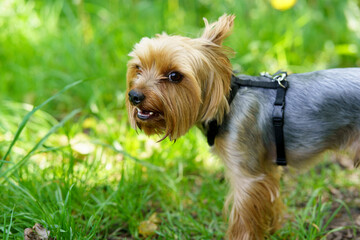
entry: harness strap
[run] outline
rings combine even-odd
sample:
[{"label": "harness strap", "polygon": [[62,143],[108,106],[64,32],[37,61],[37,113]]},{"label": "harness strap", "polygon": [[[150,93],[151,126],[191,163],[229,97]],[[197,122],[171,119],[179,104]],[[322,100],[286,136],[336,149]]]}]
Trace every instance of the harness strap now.
[{"label": "harness strap", "polygon": [[270,82],[264,81],[256,81],[244,79],[240,79],[238,77],[235,83],[239,84],[240,86],[255,87],[264,88],[273,89],[277,89],[278,85],[279,86],[278,82],[274,81]]},{"label": "harness strap", "polygon": [[[290,84],[286,81],[287,73],[280,71],[273,75],[263,75],[273,80],[274,81],[255,81],[250,79],[246,79],[244,75],[241,79],[232,75],[232,83],[230,95],[228,101],[230,105],[236,94],[238,90],[241,86],[248,87],[254,87],[270,89],[276,89],[276,94],[272,116],[273,124],[275,135],[276,150],[277,156],[276,161],[277,165],[283,166],[287,165],[285,153],[284,135],[283,131],[284,119],[284,115],[285,99],[286,91]],[[209,145],[212,146],[219,129],[216,119],[208,123],[207,140]]]},{"label": "harness strap", "polygon": [[288,87],[288,82],[284,81],[283,85],[286,87],[283,87],[279,85],[277,88],[276,96],[272,115],[273,120],[273,124],[275,135],[276,148],[277,156],[276,161],[277,165],[284,166],[288,165],[287,164],[285,153],[284,135],[283,131],[284,119],[284,115],[285,99],[286,91]]},{"label": "harness strap", "polygon": [[[206,134],[207,136],[207,141],[210,147],[214,145],[215,138],[218,133],[219,127],[218,123],[217,125],[217,120],[213,120],[208,123],[208,125]],[[203,123],[203,127],[205,128],[205,126]]]}]

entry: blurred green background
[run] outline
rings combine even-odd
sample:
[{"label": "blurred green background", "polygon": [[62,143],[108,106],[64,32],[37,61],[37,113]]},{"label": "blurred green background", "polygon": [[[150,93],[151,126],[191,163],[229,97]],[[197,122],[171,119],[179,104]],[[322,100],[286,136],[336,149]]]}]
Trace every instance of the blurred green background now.
[{"label": "blurred green background", "polygon": [[[132,46],[143,37],[151,37],[164,31],[171,34],[199,37],[204,26],[203,16],[212,22],[225,13],[237,15],[233,33],[224,43],[237,53],[231,60],[235,70],[245,74],[258,74],[264,71],[273,73],[280,69],[290,72],[301,72],[338,67],[360,67],[360,0],[300,0],[285,10],[276,10],[288,0],[117,0],[47,0],[0,0],[0,239],[23,239],[24,229],[40,223],[51,231],[51,235],[61,239],[223,239],[226,229],[226,222],[222,216],[222,209],[228,186],[224,180],[224,172],[221,162],[208,153],[209,148],[200,131],[194,129],[174,143],[167,140],[157,144],[158,137],[149,138],[130,129],[125,108],[126,66]],[[282,186],[283,199],[289,211],[284,227],[269,239],[324,239],[336,231],[343,231],[354,239],[359,230],[353,226],[358,213],[360,174],[348,164],[337,164],[333,155],[325,155],[325,162],[302,175],[288,174]],[[62,89],[79,80],[85,81],[62,93],[30,117],[29,112]],[[342,228],[331,223],[335,217],[342,220]],[[7,156],[6,152],[12,143],[13,147]]]},{"label": "blurred green background", "polygon": [[48,1],[2,0],[0,4],[0,69],[1,73],[0,96],[6,99],[37,104],[53,94],[68,83],[81,79],[87,79],[86,83],[59,102],[54,103],[49,110],[56,115],[73,107],[95,104],[99,107],[122,106],[123,94],[125,87],[126,62],[133,45],[145,36],[151,37],[161,32],[197,37],[204,25],[202,18],[206,17],[209,21],[214,21],[225,12],[237,15],[233,34],[225,44],[236,51],[236,55],[232,60],[235,69],[247,74],[257,74],[263,71],[273,72],[282,69],[292,72],[300,72],[335,67],[348,67],[359,66],[360,19],[359,0],[299,0],[290,10],[282,11],[275,10],[267,0],[245,0],[241,1],[229,0],[222,1],[204,0],[197,1],[189,0],[148,1],[142,0],[93,0],[89,1],[75,0],[71,1],[59,0]]}]

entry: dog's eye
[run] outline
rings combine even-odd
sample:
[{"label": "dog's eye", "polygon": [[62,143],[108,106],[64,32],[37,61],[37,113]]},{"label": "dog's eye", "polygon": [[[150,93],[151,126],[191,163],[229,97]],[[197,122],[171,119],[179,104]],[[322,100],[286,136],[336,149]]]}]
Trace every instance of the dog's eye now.
[{"label": "dog's eye", "polygon": [[142,70],[142,69],[139,65],[135,65],[136,70],[136,74],[139,75],[141,74]]},{"label": "dog's eye", "polygon": [[172,82],[179,82],[183,79],[183,75],[178,72],[170,72],[168,75],[168,79]]}]

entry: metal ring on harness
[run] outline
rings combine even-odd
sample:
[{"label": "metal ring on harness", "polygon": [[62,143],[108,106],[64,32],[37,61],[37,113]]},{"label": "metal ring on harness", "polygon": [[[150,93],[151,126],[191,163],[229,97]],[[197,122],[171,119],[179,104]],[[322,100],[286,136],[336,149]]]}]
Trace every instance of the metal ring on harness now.
[{"label": "metal ring on harness", "polygon": [[278,82],[278,83],[281,87],[286,88],[281,82],[284,81],[286,81],[287,73],[285,72],[281,72],[277,74],[274,74],[272,77],[273,80]]}]

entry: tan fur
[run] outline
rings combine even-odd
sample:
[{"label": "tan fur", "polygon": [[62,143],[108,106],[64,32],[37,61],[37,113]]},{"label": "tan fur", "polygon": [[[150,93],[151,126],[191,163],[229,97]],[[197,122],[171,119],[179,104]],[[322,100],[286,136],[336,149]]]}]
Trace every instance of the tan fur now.
[{"label": "tan fur", "polygon": [[240,172],[237,165],[230,164],[226,161],[227,171],[227,176],[231,185],[231,189],[226,201],[225,208],[226,213],[229,217],[229,223],[227,234],[227,239],[242,239],[246,240],[259,239],[264,239],[266,234],[272,233],[278,229],[282,222],[282,213],[284,208],[279,195],[279,188],[280,170],[275,167],[271,167],[265,172],[254,175],[241,168]]},{"label": "tan fur", "polygon": [[257,128],[254,124],[258,109],[256,105],[251,107],[253,110],[242,122],[241,126],[237,130],[236,136],[247,136],[246,131],[250,131],[258,134],[247,137],[247,141],[237,140],[229,133],[216,138],[214,151],[224,161],[228,180],[231,186],[230,192],[227,198],[225,206],[225,211],[229,218],[229,225],[227,233],[228,239],[242,239],[246,240],[257,239],[264,239],[265,234],[272,233],[280,227],[282,220],[283,205],[280,198],[279,183],[281,172],[280,168],[271,164],[271,161],[267,161],[267,157],[265,154],[265,147],[258,143],[261,132],[253,130]]},{"label": "tan fur", "polygon": [[203,34],[202,37],[203,38],[207,39],[218,45],[221,45],[226,37],[230,35],[231,31],[232,30],[235,17],[234,15],[222,15],[217,22],[210,24],[208,22],[206,18],[204,18],[205,25],[205,29]]},{"label": "tan fur", "polygon": [[[127,94],[133,89],[140,90],[148,95],[140,107],[149,110],[159,113],[159,117],[154,121],[142,121],[136,118],[136,108],[127,101],[127,105],[130,121],[133,127],[142,129],[147,134],[165,134],[162,138],[168,137],[174,140],[185,134],[189,129],[199,121],[206,122],[215,118],[221,124],[224,114],[230,111],[226,97],[230,89],[230,79],[232,72],[232,68],[228,58],[229,50],[219,45],[229,33],[233,24],[234,16],[225,15],[219,19],[219,25],[213,24],[206,27],[202,37],[194,39],[178,36],[169,36],[165,34],[158,35],[154,38],[144,38],[137,44],[129,55],[133,58],[128,62],[127,81]],[[176,84],[166,81],[166,75],[172,71],[179,71],[185,76],[184,80]],[[139,73],[136,66],[141,66],[141,72]]]},{"label": "tan fur", "polygon": [[[139,128],[149,135],[154,134],[164,134],[161,140],[167,137],[173,140],[183,135],[194,125],[206,124],[215,118],[220,125],[229,109],[227,98],[230,90],[230,82],[232,71],[229,56],[232,52],[221,45],[232,29],[235,16],[231,15],[223,15],[217,22],[209,24],[205,18],[205,29],[201,37],[193,39],[179,36],[158,35],[154,38],[144,38],[136,45],[130,55],[132,59],[128,62],[127,83],[127,95],[132,89],[144,93],[145,99],[138,104],[133,104],[127,99],[127,107],[131,124],[135,128]],[[274,231],[278,228],[281,221],[282,204],[279,197],[279,186],[280,170],[272,165],[265,155],[265,147],[259,144],[260,132],[253,129],[253,136],[247,136],[246,141],[239,141],[248,145],[239,144],[231,140],[230,135],[216,137],[214,151],[221,157],[227,167],[227,177],[231,185],[231,190],[227,200],[225,210],[229,210],[229,226],[227,234],[228,239],[263,239],[266,234]],[[242,126],[236,129],[241,132],[236,136],[246,136],[246,129],[255,128],[256,114],[255,112],[242,121]],[[138,109],[155,112],[156,117],[146,120],[141,120],[138,116]],[[184,77],[181,82],[170,82],[167,76],[172,71],[180,72]],[[258,106],[253,106],[254,111],[258,111]]]}]

